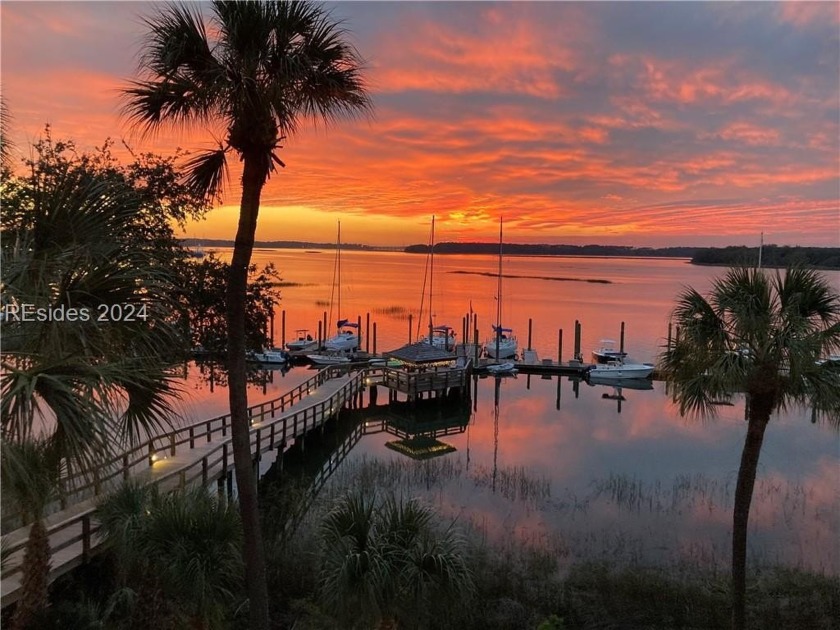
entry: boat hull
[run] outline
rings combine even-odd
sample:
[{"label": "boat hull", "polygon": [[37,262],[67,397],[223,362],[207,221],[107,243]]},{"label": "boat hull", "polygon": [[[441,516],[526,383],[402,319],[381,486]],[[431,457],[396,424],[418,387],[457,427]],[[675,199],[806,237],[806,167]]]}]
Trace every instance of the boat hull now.
[{"label": "boat hull", "polygon": [[358,335],[351,333],[343,332],[327,340],[324,346],[328,352],[335,352],[354,351],[358,349],[359,345],[359,339]]},{"label": "boat hull", "polygon": [[515,357],[517,352],[517,343],[515,339],[506,339],[500,341],[498,345],[498,354],[495,340],[486,342],[485,347],[485,352],[488,357],[495,359],[506,359]]},{"label": "boat hull", "polygon": [[336,355],[321,355],[313,354],[308,356],[308,358],[314,365],[332,365],[348,363],[352,360],[349,357]]},{"label": "boat hull", "polygon": [[614,364],[596,365],[589,370],[587,375],[591,378],[617,380],[650,378],[655,366],[647,363],[637,364],[625,364]]}]

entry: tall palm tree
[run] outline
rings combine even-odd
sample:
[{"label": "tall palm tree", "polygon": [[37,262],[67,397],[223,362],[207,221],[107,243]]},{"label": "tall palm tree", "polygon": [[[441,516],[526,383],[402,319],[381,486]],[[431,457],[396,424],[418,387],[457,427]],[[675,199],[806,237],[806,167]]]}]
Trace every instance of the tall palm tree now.
[{"label": "tall palm tree", "polygon": [[420,623],[426,620],[427,612],[443,600],[451,601],[470,594],[474,588],[472,575],[463,558],[464,543],[451,527],[443,532],[436,529],[434,513],[414,500],[403,501],[392,497],[381,503],[375,498],[356,493],[345,497],[325,519],[320,529],[324,557],[320,576],[321,596],[327,608],[342,619],[355,619],[362,624],[376,624],[380,628],[396,628],[399,619],[410,619]]},{"label": "tall palm tree", "polygon": [[212,3],[208,27],[194,5],[168,5],[146,21],[149,31],[139,69],[140,77],[125,90],[127,114],[136,126],[149,132],[164,125],[216,125],[224,128],[224,143],[217,149],[200,154],[188,164],[189,179],[196,189],[219,195],[226,176],[226,152],[233,151],[243,163],[240,213],[227,291],[229,393],[235,470],[245,536],[246,573],[253,627],[258,630],[268,626],[268,603],[255,477],[251,461],[247,407],[245,352],[245,313],[247,274],[254,242],[262,189],[276,165],[285,166],[276,153],[282,140],[295,132],[306,118],[331,121],[342,115],[355,115],[371,107],[361,76],[361,60],[337,23],[320,7],[304,1],[287,0],[242,2],[217,0]]},{"label": "tall palm tree", "polygon": [[678,336],[662,354],[660,367],[670,386],[671,395],[682,411],[707,416],[714,414],[713,401],[729,394],[743,391],[747,400],[747,429],[738,475],[734,500],[732,552],[733,629],[742,630],[746,622],[746,562],[748,518],[764,433],[773,412],[793,406],[811,407],[815,417],[827,420],[836,428],[840,426],[840,372],[818,359],[840,348],[840,297],[818,271],[798,268],[771,275],[756,269],[733,268],[715,282],[707,299],[689,287],[678,296],[673,318],[678,327]]}]

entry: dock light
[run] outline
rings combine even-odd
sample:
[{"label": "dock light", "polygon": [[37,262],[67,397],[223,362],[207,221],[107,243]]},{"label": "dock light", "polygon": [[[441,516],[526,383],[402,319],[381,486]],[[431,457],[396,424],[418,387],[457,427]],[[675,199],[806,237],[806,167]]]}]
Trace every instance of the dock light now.
[{"label": "dock light", "polygon": [[160,457],[156,454],[152,454],[150,458],[153,463],[159,461]]}]

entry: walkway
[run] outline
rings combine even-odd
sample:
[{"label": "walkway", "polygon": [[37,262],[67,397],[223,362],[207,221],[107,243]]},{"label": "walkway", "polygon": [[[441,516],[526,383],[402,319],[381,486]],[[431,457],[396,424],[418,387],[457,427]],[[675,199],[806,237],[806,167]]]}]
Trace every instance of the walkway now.
[{"label": "walkway", "polygon": [[[62,499],[57,511],[45,519],[51,547],[51,581],[86,561],[101,543],[95,516],[96,507],[102,496],[125,480],[134,479],[156,484],[165,492],[199,483],[206,486],[214,482],[222,484],[233,464],[230,430],[230,418],[228,414],[178,429],[154,438],[106,462],[87,476],[72,475],[63,481]],[[256,462],[262,453],[279,448],[319,426],[359,395],[371,375],[368,370],[346,375],[341,369],[327,368],[281,397],[249,408],[251,419],[251,450]],[[10,553],[5,565],[0,586],[3,608],[19,598],[21,565],[29,532],[29,525],[8,533],[3,539]]]}]

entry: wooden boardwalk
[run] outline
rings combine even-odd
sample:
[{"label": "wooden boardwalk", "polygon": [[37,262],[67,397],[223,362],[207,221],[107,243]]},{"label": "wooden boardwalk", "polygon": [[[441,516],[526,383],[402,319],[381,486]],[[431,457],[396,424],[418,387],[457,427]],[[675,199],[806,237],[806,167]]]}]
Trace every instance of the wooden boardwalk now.
[{"label": "wooden boardwalk", "polygon": [[[51,581],[86,561],[101,543],[95,513],[102,496],[125,480],[134,479],[156,484],[165,491],[201,484],[223,483],[233,466],[229,414],[187,426],[153,438],[107,461],[89,475],[69,475],[63,482],[62,500],[45,520],[51,547]],[[327,368],[281,397],[249,408],[251,419],[251,450],[255,463],[263,452],[280,448],[322,424],[354,399],[372,379],[378,381],[381,376],[375,368],[348,374],[334,368]],[[3,607],[16,601],[19,595],[23,556],[29,532],[28,524],[3,536],[9,552],[0,587]]]}]

